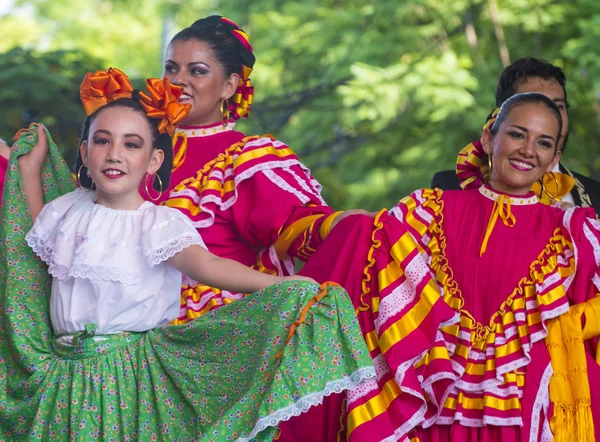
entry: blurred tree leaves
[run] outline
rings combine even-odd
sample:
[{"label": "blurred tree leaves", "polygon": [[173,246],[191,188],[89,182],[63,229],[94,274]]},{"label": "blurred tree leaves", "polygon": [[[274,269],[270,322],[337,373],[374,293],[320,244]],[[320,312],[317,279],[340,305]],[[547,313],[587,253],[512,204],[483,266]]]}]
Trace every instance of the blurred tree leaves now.
[{"label": "blurred tree leaves", "polygon": [[31,122],[41,121],[49,128],[55,141],[62,149],[67,161],[72,161],[75,150],[78,145],[81,125],[85,117],[79,98],[79,85],[85,72],[98,69],[103,64],[83,52],[63,50],[39,53],[15,48],[0,55],[0,134],[8,139],[20,128],[28,126]]},{"label": "blurred tree leaves", "polygon": [[[270,132],[293,147],[323,184],[325,198],[336,208],[361,207],[372,210],[391,205],[417,187],[428,186],[434,171],[453,167],[458,149],[475,139],[493,106],[496,81],[503,67],[500,54],[503,49],[512,60],[524,56],[537,56],[565,68],[571,111],[571,136],[565,162],[577,171],[599,178],[600,56],[597,43],[600,33],[600,4],[595,0],[497,0],[497,17],[491,0],[456,0],[448,3],[435,0],[254,0],[250,2],[207,0],[52,0],[19,0],[15,9],[0,19],[0,52],[16,47],[37,49],[37,53],[18,49],[0,56],[0,136],[6,136],[33,108],[44,121],[52,121],[71,150],[82,119],[78,98],[78,86],[86,70],[117,66],[133,77],[159,76],[164,38],[202,17],[218,12],[239,23],[249,34],[258,59],[252,76],[256,95],[251,118],[238,124],[247,133]],[[505,44],[497,38],[498,27],[502,28]]]}]

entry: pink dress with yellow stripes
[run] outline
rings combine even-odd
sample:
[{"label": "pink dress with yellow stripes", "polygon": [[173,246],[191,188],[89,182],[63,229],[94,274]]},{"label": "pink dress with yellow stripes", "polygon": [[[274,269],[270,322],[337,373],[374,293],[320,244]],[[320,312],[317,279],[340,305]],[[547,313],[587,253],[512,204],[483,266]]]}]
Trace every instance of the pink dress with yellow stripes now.
[{"label": "pink dress with yellow stripes", "polygon": [[[569,305],[585,301],[600,293],[600,226],[590,210],[577,208],[565,211],[540,204],[533,193],[524,197],[503,196],[485,186],[477,190],[458,191],[420,190],[403,200],[390,211],[382,211],[373,222],[366,219],[343,220],[301,272],[321,280],[331,279],[343,285],[353,299],[361,326],[378,374],[377,380],[348,393],[345,405],[346,414],[339,422],[329,420],[337,430],[337,440],[361,441],[549,441],[552,437],[549,421],[553,413],[548,387],[553,371],[544,341],[548,321],[568,311]],[[588,370],[592,392],[599,390],[600,367],[594,360],[596,348],[588,342]],[[489,230],[488,224],[499,205],[496,200],[510,202],[510,212],[505,206]],[[592,410],[598,427],[600,414],[598,396],[592,395]],[[330,266],[334,249],[339,258]],[[485,253],[480,251],[487,235]],[[354,257],[349,261],[343,258],[349,253]]]},{"label": "pink dress with yellow stripes", "polygon": [[[233,129],[231,122],[225,129],[221,124],[209,127],[179,127],[174,138],[174,163],[170,186],[161,196],[159,203],[181,210],[192,222],[201,234],[209,250],[215,254],[273,274],[284,275],[294,274],[293,256],[306,260],[327,234],[336,215],[326,204],[320,195],[321,187],[291,149],[286,145],[268,135],[247,137]],[[184,323],[214,309],[240,298],[243,294],[226,292],[186,280],[182,289],[181,313],[176,323]]]},{"label": "pink dress with yellow stripes", "polygon": [[488,224],[501,195],[484,185],[479,190],[446,192],[422,191],[400,202],[395,211],[421,245],[447,304],[460,316],[458,323],[440,328],[439,340],[415,366],[422,385],[428,386],[428,404],[424,419],[412,434],[422,440],[500,441],[543,440],[550,437],[549,428],[550,409],[548,385],[552,371],[544,341],[547,321],[569,310],[569,304],[582,302],[600,292],[596,254],[600,231],[596,222],[585,217],[593,214],[580,209],[567,212],[540,204],[533,193],[523,197],[508,195],[514,224],[497,219],[491,230],[485,251],[481,252]]}]

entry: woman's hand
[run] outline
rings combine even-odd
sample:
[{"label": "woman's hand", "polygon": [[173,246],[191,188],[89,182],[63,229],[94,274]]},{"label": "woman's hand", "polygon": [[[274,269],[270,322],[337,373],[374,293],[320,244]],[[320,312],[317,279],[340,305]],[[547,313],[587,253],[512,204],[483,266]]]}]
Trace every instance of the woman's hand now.
[{"label": "woman's hand", "polygon": [[316,284],[320,284],[318,282],[313,279],[309,277],[301,276],[297,275],[294,275],[290,276],[283,277],[281,278],[285,281],[291,281],[308,282]]},{"label": "woman's hand", "polygon": [[42,166],[46,158],[48,151],[48,141],[44,126],[38,123],[37,130],[38,140],[31,152],[18,158],[19,167],[21,175],[29,177],[34,176],[39,176],[41,173]]},{"label": "woman's hand", "polygon": [[373,218],[377,215],[378,212],[369,212],[362,209],[353,209],[345,211],[336,218],[333,222],[331,227],[332,231],[338,223],[344,219],[349,216],[356,215],[362,215],[367,216]]},{"label": "woman's hand", "polygon": [[37,130],[38,140],[31,152],[18,158],[19,169],[23,184],[23,188],[27,201],[32,220],[35,221],[44,206],[44,202],[41,175],[41,169],[48,152],[48,142],[44,126],[38,123]]}]

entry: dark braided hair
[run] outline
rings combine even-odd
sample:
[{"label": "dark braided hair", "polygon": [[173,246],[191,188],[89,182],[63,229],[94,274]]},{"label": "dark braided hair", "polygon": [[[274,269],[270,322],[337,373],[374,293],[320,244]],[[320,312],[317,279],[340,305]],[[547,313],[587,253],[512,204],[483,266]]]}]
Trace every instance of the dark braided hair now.
[{"label": "dark braided hair", "polygon": [[[161,149],[164,153],[164,160],[157,172],[163,186],[163,190],[167,189],[169,185],[173,160],[172,139],[168,133],[160,134],[158,129],[160,120],[155,118],[148,118],[144,109],[139,102],[138,90],[134,90],[132,94],[132,98],[122,98],[109,102],[87,117],[83,123],[80,144],[84,141],[89,141],[89,134],[91,125],[100,113],[106,109],[121,107],[131,109],[141,114],[148,122],[152,137],[152,145],[153,149]],[[78,151],[75,168],[81,186],[91,190],[93,183],[92,178],[87,175],[87,168],[84,164],[80,153]],[[161,191],[159,180],[153,180],[153,188],[157,191]]]}]

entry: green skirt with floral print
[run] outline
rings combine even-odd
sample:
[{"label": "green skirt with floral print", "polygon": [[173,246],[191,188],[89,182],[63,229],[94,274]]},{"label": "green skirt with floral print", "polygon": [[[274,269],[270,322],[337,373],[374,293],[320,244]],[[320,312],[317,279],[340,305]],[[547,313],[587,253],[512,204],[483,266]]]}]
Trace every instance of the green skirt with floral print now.
[{"label": "green skirt with floral print", "polygon": [[[21,186],[16,157],[28,152],[37,140],[33,130],[22,135],[10,161],[3,195],[0,258],[0,440],[225,441],[272,440],[280,423],[320,403],[329,394],[345,390],[376,376],[349,298],[340,287],[288,282],[271,287],[209,313],[186,325],[161,327],[147,332],[95,336],[93,324],[74,336],[55,338],[50,324],[48,303],[51,281],[44,264],[32,254],[24,239],[31,223]],[[74,179],[51,141],[50,152],[43,169],[43,186],[48,201],[74,188]]]}]

